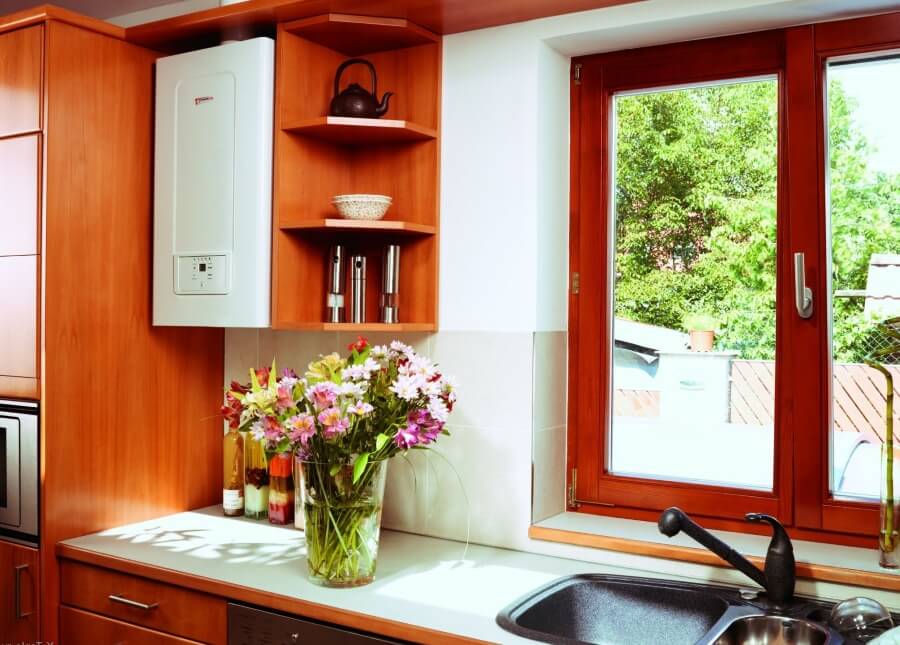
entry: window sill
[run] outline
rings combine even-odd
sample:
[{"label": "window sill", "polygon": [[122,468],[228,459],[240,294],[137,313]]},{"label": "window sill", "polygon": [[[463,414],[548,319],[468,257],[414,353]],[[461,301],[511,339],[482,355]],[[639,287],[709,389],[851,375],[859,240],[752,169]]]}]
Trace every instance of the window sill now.
[{"label": "window sill", "polygon": [[[670,539],[660,534],[655,523],[598,516],[581,513],[566,512],[536,523],[529,528],[529,537],[533,539],[706,565],[728,567],[722,560],[683,534]],[[900,592],[900,571],[893,572],[877,566],[877,550],[794,540],[794,547],[798,578]],[[713,530],[712,533],[746,556],[761,569],[770,537]]]}]

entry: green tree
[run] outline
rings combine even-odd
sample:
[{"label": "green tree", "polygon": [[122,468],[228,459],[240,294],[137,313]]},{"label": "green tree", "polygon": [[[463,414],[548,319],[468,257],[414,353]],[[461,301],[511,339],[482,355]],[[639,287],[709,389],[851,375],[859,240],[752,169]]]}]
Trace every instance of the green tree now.
[{"label": "green tree", "polygon": [[[616,101],[616,316],[677,329],[686,313],[706,312],[721,320],[717,346],[739,351],[744,359],[773,359],[775,347],[776,198],[777,172],[777,82],[756,81],[618,97]],[[838,83],[830,84],[831,194],[834,279],[835,289],[864,289],[870,254],[900,250],[900,177],[869,172],[868,160],[872,149],[852,120],[853,105]],[[835,307],[836,356],[840,360],[862,360],[866,339],[859,325],[864,301],[837,300]]]}]

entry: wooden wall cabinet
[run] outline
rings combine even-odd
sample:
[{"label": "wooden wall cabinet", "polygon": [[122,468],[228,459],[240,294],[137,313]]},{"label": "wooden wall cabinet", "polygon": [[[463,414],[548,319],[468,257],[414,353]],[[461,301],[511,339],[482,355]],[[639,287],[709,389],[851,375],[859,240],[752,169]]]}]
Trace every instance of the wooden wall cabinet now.
[{"label": "wooden wall cabinet", "polygon": [[37,398],[39,387],[39,316],[37,290],[40,269],[39,240],[40,196],[40,142],[42,83],[42,58],[44,27],[38,25],[0,34],[0,303],[0,328],[5,340],[0,346],[0,397]]},{"label": "wooden wall cabinet", "polygon": [[43,29],[40,25],[0,34],[0,137],[36,131],[41,128],[41,104]]},{"label": "wooden wall cabinet", "polygon": [[[436,329],[437,322],[441,37],[404,20],[330,14],[278,25],[276,44],[276,108],[273,255],[273,327],[287,329],[322,329],[419,331]],[[346,243],[349,253],[362,253],[368,257],[366,325],[326,324],[326,260],[330,244]],[[387,114],[380,119],[327,117],[337,67],[351,56],[362,56],[374,64],[378,77],[378,93],[394,92]],[[389,244],[401,244],[400,324],[378,325],[382,246]],[[331,203],[332,196],[348,193],[388,194],[394,201],[384,220],[374,222],[340,220]],[[344,74],[342,86],[355,82],[370,90],[369,70],[353,65]]]},{"label": "wooden wall cabinet", "polygon": [[[158,53],[125,42],[116,27],[48,6],[0,19],[0,302],[0,397],[38,400],[40,421],[40,549],[27,551],[33,562],[22,581],[32,595],[28,633],[12,632],[0,621],[0,642],[59,641],[59,567],[53,548],[60,540],[218,502],[221,495],[221,420],[217,417],[224,364],[224,335],[221,329],[155,328],[151,325],[153,70]],[[0,613],[11,608],[7,553],[13,547],[0,540]],[[98,636],[85,642],[114,642],[105,626],[83,631]]]},{"label": "wooden wall cabinet", "polygon": [[37,641],[39,636],[39,562],[37,549],[0,541],[0,641],[14,643],[32,643]]}]

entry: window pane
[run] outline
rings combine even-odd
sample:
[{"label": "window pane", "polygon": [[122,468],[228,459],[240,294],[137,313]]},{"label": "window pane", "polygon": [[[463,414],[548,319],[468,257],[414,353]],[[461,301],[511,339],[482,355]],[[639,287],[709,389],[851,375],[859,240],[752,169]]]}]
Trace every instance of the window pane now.
[{"label": "window pane", "polygon": [[618,95],[614,99],[615,148],[615,251],[613,385],[613,426],[609,438],[609,468],[614,474],[769,490],[773,482],[777,132],[777,79],[767,78]]},{"label": "window pane", "polygon": [[[838,497],[877,498],[880,491],[880,451],[886,435],[886,380],[883,374],[865,363],[873,360],[893,374],[895,397],[900,383],[900,371],[896,357],[877,356],[890,343],[883,321],[900,315],[900,130],[897,126],[897,106],[900,102],[900,59],[888,59],[831,62],[827,70],[828,104],[829,208],[831,246],[831,290],[832,388],[831,489]],[[895,437],[899,429],[895,406]]]}]

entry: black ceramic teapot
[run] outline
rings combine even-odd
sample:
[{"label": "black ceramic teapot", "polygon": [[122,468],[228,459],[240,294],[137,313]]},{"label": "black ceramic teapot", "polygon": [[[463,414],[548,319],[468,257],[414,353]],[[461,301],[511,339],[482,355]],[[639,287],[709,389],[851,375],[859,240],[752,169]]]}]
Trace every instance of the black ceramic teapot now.
[{"label": "black ceramic teapot", "polygon": [[[331,116],[377,118],[382,116],[387,112],[389,99],[394,93],[386,92],[379,103],[377,96],[377,79],[375,69],[371,62],[364,59],[354,58],[346,61],[338,67],[334,81],[334,96],[331,102],[329,112]],[[340,81],[343,70],[354,64],[363,64],[369,67],[371,78],[372,92],[367,91],[357,83],[353,83],[340,92]]]}]

